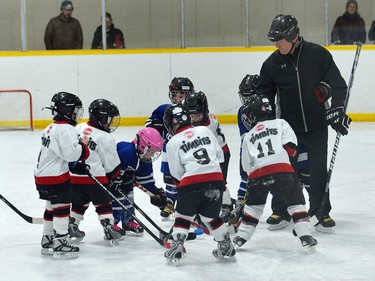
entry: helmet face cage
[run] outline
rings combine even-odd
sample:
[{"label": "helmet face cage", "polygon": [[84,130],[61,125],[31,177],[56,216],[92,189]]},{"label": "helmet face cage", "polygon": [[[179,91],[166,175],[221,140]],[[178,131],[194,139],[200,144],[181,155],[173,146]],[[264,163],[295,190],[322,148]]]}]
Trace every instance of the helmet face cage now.
[{"label": "helmet face cage", "polygon": [[55,94],[52,99],[50,108],[52,112],[56,119],[61,119],[66,121],[70,124],[74,126],[82,119],[83,113],[82,103],[78,96],[70,93],[64,92],[60,92]]},{"label": "helmet face cage", "polygon": [[179,127],[190,124],[190,121],[187,114],[186,113],[183,109],[181,104],[177,104],[175,105],[171,105],[166,108],[164,115],[163,122],[165,127],[170,135],[173,136]]},{"label": "helmet face cage", "polygon": [[251,126],[252,127],[254,127],[259,121],[268,120],[270,117],[272,112],[272,108],[269,101],[267,97],[261,94],[259,95],[255,95],[251,96],[249,100],[246,103],[243,108],[244,113],[248,119]]},{"label": "helmet face cage", "polygon": [[109,101],[104,99],[97,99],[90,104],[89,109],[89,121],[96,127],[109,133],[114,132],[117,128],[119,126],[121,117],[120,116],[119,111],[116,105]]},{"label": "helmet face cage", "polygon": [[250,97],[252,95],[256,94],[256,87],[258,86],[259,82],[259,76],[257,75],[251,75],[247,74],[243,79],[239,86],[239,91],[238,93],[240,98],[241,104],[242,102],[243,106]]},{"label": "helmet face cage", "polygon": [[[186,77],[174,77],[169,86],[169,98],[172,104],[177,104],[175,103],[181,102],[181,99],[184,100],[184,98],[190,93],[194,91],[194,86],[190,79]],[[180,97],[178,101],[176,98],[177,95],[185,95],[185,97],[181,98]]]},{"label": "helmet face cage", "polygon": [[298,35],[299,34],[299,30],[298,23],[295,17],[291,15],[286,15],[280,14],[273,19],[270,29],[267,35],[269,40],[273,42],[279,41],[283,39],[288,40],[286,41],[290,42],[295,39]]},{"label": "helmet face cage", "polygon": [[191,93],[188,95],[183,103],[183,108],[188,115],[194,115],[202,113],[203,114],[203,118],[201,121],[197,122],[192,121],[193,126],[197,126],[202,124],[207,120],[209,111],[208,108],[208,102],[206,96],[203,92],[199,91],[201,92],[195,92]]},{"label": "helmet face cage", "polygon": [[149,163],[153,162],[158,159],[161,153],[163,146],[163,139],[159,133],[155,128],[147,127],[140,130],[136,135],[136,137],[133,142],[136,144],[137,154],[140,160],[144,162]]}]

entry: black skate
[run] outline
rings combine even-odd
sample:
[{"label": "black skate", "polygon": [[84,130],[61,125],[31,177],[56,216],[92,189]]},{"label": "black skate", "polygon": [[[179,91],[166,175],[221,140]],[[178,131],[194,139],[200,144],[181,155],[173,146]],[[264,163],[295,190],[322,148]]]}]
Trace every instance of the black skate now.
[{"label": "black skate", "polygon": [[328,215],[324,215],[319,223],[314,226],[315,230],[319,232],[326,233],[334,233],[334,227],[336,224],[334,220]]},{"label": "black skate", "polygon": [[114,224],[113,227],[116,231],[120,233],[121,237],[120,240],[124,240],[126,235],[126,231],[122,228],[116,224]]},{"label": "black skate", "polygon": [[240,236],[236,236],[233,240],[233,244],[234,242],[235,246],[240,247],[244,245],[247,241],[246,239],[245,239]]},{"label": "black skate", "polygon": [[68,230],[70,242],[74,243],[78,243],[83,240],[83,239],[85,236],[85,232],[80,230],[78,227],[78,224],[76,223],[76,219],[72,217],[70,217],[69,220],[69,225]]},{"label": "black skate", "polygon": [[183,252],[184,246],[183,246],[186,235],[181,234],[177,234],[177,239],[172,241],[171,248],[163,254],[167,260],[167,263],[170,264],[174,264],[177,266],[179,265],[180,259],[184,257]]},{"label": "black skate", "polygon": [[167,199],[167,203],[163,210],[161,210],[160,215],[163,221],[164,221],[168,220],[172,215],[173,217],[174,211],[174,204],[171,200]]},{"label": "black skate", "polygon": [[226,233],[223,241],[218,241],[217,248],[218,249],[213,250],[212,255],[219,261],[223,261],[226,259],[229,261],[235,261],[235,257],[236,251],[233,244],[230,239],[229,233]]},{"label": "black skate", "polygon": [[139,236],[143,236],[144,232],[144,230],[142,226],[138,223],[135,221],[130,221],[127,223],[122,223],[122,227],[126,232],[129,235]]},{"label": "black skate", "polygon": [[316,239],[309,235],[303,235],[305,236],[301,236],[300,238],[302,246],[305,248],[308,254],[314,253],[315,251],[316,246],[318,243]]},{"label": "black skate", "polygon": [[55,237],[53,240],[53,257],[57,259],[68,259],[77,258],[79,254],[79,247],[70,244],[67,239],[67,235],[60,237]]},{"label": "black skate", "polygon": [[41,250],[41,255],[53,255],[53,241],[54,235],[43,235],[41,242],[42,249]]},{"label": "black skate", "polygon": [[108,219],[103,219],[99,222],[102,224],[104,232],[104,240],[108,240],[111,246],[117,246],[119,243],[120,238],[121,240],[121,235],[114,227],[112,223],[111,225],[110,219],[106,218]]},{"label": "black skate", "polygon": [[277,214],[273,214],[265,221],[270,225],[266,228],[271,231],[277,230],[280,230],[288,227],[290,223],[290,217],[289,220],[288,220]]}]

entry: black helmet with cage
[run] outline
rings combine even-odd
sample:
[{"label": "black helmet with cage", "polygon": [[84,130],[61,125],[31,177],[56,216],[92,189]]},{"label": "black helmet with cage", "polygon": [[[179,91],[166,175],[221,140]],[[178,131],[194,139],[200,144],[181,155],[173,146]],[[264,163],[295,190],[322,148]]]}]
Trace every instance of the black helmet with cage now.
[{"label": "black helmet with cage", "polygon": [[251,75],[247,74],[243,79],[240,84],[239,87],[239,91],[238,93],[242,104],[246,104],[245,103],[249,98],[250,96],[255,94],[256,92],[256,87],[258,86],[259,80],[259,75],[255,74],[256,75]]},{"label": "black helmet with cage", "polygon": [[249,124],[253,127],[260,121],[268,120],[271,118],[272,114],[272,108],[270,103],[268,99],[265,95],[261,94],[255,94],[257,95],[252,95],[246,102],[244,106],[243,107],[243,111],[244,115],[248,118]]},{"label": "black helmet with cage", "polygon": [[90,104],[89,109],[89,122],[95,127],[110,133],[116,130],[120,122],[120,116],[119,111],[116,105],[109,101],[105,99],[96,99]]},{"label": "black helmet with cage", "polygon": [[83,113],[82,103],[79,97],[71,93],[65,92],[58,92],[52,97],[51,102],[51,106],[46,108],[51,109],[55,121],[66,121],[70,124],[74,126],[81,120]]},{"label": "black helmet with cage", "polygon": [[174,77],[171,82],[169,86],[169,97],[172,104],[176,104],[175,96],[178,94],[184,94],[186,95],[194,91],[194,86],[190,79],[186,77]]},{"label": "black helmet with cage", "polygon": [[164,113],[163,123],[168,132],[171,136],[175,135],[176,131],[180,128],[191,125],[190,124],[190,120],[187,113],[186,113],[181,104],[180,102],[179,104],[177,104],[169,105],[166,109]]},{"label": "black helmet with cage", "polygon": [[273,42],[279,41],[283,39],[287,40],[289,42],[293,41],[299,34],[299,30],[298,23],[295,17],[291,15],[286,15],[280,14],[275,17],[272,22],[269,30],[267,35],[269,40]]},{"label": "black helmet with cage", "polygon": [[192,125],[195,126],[201,125],[207,121],[209,112],[208,105],[207,97],[206,96],[203,92],[199,91],[200,92],[193,92],[187,95],[184,102],[183,103],[183,107],[186,113],[189,115],[202,113],[204,118],[200,121],[196,123],[192,121]]}]

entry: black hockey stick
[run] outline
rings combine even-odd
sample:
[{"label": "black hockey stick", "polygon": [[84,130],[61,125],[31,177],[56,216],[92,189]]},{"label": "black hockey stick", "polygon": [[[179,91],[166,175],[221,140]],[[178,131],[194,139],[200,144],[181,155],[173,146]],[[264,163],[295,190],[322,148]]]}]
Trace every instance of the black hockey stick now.
[{"label": "black hockey stick", "polygon": [[88,171],[87,170],[87,174],[96,184],[98,186],[102,189],[109,195],[113,198],[113,200],[117,202],[122,209],[144,228],[144,229],[157,243],[166,248],[170,248],[171,247],[171,243],[164,241],[158,237],[141,221],[126,208],[116,196],[115,196],[101,183]]},{"label": "black hockey stick", "polygon": [[[142,209],[125,194],[120,190],[116,190],[138,211],[138,212],[142,214],[142,216],[146,219],[159,231],[161,239],[167,241],[169,237],[167,232],[165,231],[152,220]],[[192,240],[196,239],[196,234],[192,232],[189,232],[186,240]]]},{"label": "black hockey stick", "polygon": [[14,211],[26,221],[29,223],[34,224],[43,224],[43,220],[44,219],[40,218],[31,217],[23,213],[19,210],[4,197],[0,194],[0,199],[6,204]]},{"label": "black hockey stick", "polygon": [[[331,178],[336,157],[341,136],[341,134],[337,131],[336,137],[333,148],[332,155],[327,176],[327,180],[325,190],[322,201],[319,208],[314,215],[310,219],[314,226],[317,226],[321,221],[324,214],[326,204],[328,199],[329,189]],[[345,100],[344,105],[344,114],[347,108],[354,79],[354,75],[356,70],[362,45],[360,41],[357,45],[356,51],[350,76]]]}]

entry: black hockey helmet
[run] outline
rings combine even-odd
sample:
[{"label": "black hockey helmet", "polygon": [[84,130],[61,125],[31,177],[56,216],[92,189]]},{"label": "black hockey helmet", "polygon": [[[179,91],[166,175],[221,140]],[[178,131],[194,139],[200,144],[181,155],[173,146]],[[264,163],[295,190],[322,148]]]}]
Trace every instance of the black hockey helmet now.
[{"label": "black hockey helmet", "polygon": [[73,4],[72,1],[62,1],[60,9],[61,10],[65,9],[70,10],[74,10]]},{"label": "black hockey helmet", "polygon": [[193,92],[187,95],[184,102],[182,103],[185,111],[188,115],[197,114],[203,113],[203,118],[200,122],[194,123],[192,120],[192,124],[195,126],[201,125],[203,123],[207,120],[209,111],[208,108],[208,104],[206,96],[203,92],[199,91],[200,92]]},{"label": "black hockey helmet", "polygon": [[280,14],[275,17],[272,22],[271,26],[267,35],[269,40],[273,42],[279,41],[283,39],[285,39],[289,42],[290,42],[296,38],[299,34],[299,30],[298,23],[295,17],[291,15],[286,15]]},{"label": "black hockey helmet", "polygon": [[105,99],[97,99],[92,102],[89,107],[89,122],[95,127],[110,133],[116,130],[120,122],[120,116],[119,111],[116,105],[109,101]]},{"label": "black hockey helmet", "polygon": [[83,112],[82,103],[79,97],[73,94],[66,92],[58,92],[52,97],[51,102],[51,106],[46,108],[51,110],[54,116],[54,120],[61,121],[63,120],[74,126],[76,125],[78,121],[82,118]]},{"label": "black hockey helmet", "polygon": [[243,79],[240,84],[239,87],[239,91],[238,93],[242,104],[245,104],[246,100],[248,100],[250,96],[255,94],[256,92],[256,88],[258,85],[259,81],[259,77],[257,74],[253,75],[251,75],[247,74]]},{"label": "black hockey helmet", "polygon": [[174,77],[171,82],[169,86],[169,97],[171,101],[172,105],[176,103],[175,99],[175,95],[181,93],[188,94],[194,91],[194,86],[190,79],[186,77]]},{"label": "black hockey helmet", "polygon": [[176,133],[177,129],[190,125],[190,120],[187,114],[182,107],[181,103],[177,104],[171,105],[169,105],[166,109],[164,113],[163,123],[169,134],[172,136]]},{"label": "black hockey helmet", "polygon": [[243,111],[244,115],[248,118],[249,123],[252,127],[256,125],[259,121],[262,121],[270,119],[272,112],[272,108],[268,99],[265,95],[261,94],[255,94],[257,95],[252,95],[246,102],[244,106],[243,107]]}]

